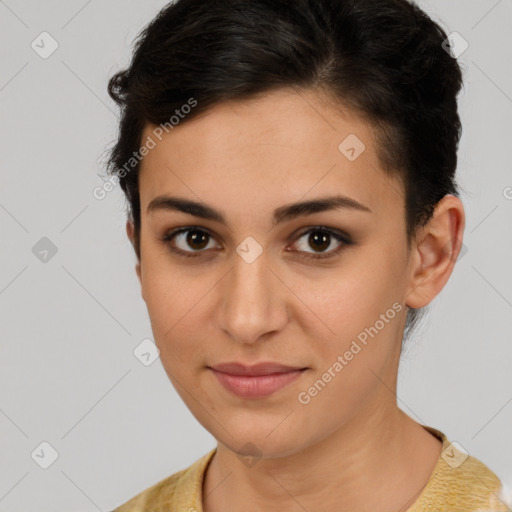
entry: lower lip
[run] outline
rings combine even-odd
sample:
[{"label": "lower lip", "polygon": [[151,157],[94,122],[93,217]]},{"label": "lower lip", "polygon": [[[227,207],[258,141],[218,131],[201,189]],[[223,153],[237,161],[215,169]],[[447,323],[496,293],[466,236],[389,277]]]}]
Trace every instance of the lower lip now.
[{"label": "lower lip", "polygon": [[269,395],[281,389],[296,379],[302,374],[304,370],[299,370],[260,376],[242,376],[226,374],[212,369],[212,371],[224,388],[236,395],[243,398],[261,398]]}]

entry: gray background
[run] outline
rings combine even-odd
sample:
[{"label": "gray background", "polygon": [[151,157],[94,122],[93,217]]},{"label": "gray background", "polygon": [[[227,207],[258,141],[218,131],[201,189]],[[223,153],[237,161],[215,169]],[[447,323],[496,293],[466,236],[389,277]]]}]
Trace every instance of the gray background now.
[{"label": "gray background", "polygon": [[[216,445],[212,436],[199,425],[173,389],[158,359],[146,367],[132,354],[135,347],[152,333],[134,269],[135,257],[125,234],[125,202],[118,186],[100,202],[91,193],[101,182],[105,151],[117,134],[117,111],[106,90],[108,77],[128,63],[133,39],[166,1],[26,1],[0,0],[1,74],[0,78],[1,154],[0,222],[1,228],[0,301],[1,314],[0,417],[2,455],[0,459],[0,511],[108,511],[174,472],[191,464]],[[512,486],[512,228],[512,72],[512,1],[439,1],[419,2],[449,32],[458,31],[470,45],[460,57],[466,84],[459,101],[464,129],[459,154],[459,176],[467,218],[464,242],[467,250],[401,359],[397,404],[419,422],[438,428],[486,464],[506,483]],[[30,46],[46,30],[60,45],[53,54],[44,60]],[[50,450],[40,451],[44,440],[58,452],[58,458],[47,470],[39,467]],[[58,250],[41,262],[42,238],[47,237]]]}]

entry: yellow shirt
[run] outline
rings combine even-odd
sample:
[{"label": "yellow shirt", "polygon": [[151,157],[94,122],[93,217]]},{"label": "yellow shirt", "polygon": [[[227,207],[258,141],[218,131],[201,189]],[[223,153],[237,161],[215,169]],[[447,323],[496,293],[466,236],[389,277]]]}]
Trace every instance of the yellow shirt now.
[{"label": "yellow shirt", "polygon": [[[506,512],[512,511],[500,498],[500,480],[489,468],[477,459],[466,454],[450,443],[442,432],[434,428],[422,425],[443,442],[443,450],[426,485],[419,496],[406,512]],[[177,472],[161,481],[137,495],[112,512],[202,512],[202,489],[203,477],[209,462],[217,450],[213,449],[186,469]]]}]

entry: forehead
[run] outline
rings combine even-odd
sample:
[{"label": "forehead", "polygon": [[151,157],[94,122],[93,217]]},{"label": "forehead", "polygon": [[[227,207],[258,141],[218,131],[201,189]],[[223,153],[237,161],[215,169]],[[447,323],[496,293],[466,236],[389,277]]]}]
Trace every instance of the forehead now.
[{"label": "forehead", "polygon": [[154,197],[164,194],[175,195],[208,202],[225,211],[232,205],[235,215],[262,210],[273,211],[276,206],[296,201],[340,193],[368,205],[377,213],[400,205],[403,200],[399,182],[383,173],[378,160],[375,135],[372,126],[348,109],[341,107],[316,91],[302,91],[278,90],[252,99],[224,102],[216,105],[197,117],[184,120],[166,131],[149,124],[145,126],[142,141],[152,138],[155,144],[142,160],[139,180],[142,212]]}]

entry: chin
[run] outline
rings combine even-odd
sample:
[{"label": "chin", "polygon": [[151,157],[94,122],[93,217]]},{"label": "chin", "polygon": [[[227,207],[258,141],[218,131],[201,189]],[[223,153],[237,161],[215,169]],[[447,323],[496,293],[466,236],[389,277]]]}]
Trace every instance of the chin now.
[{"label": "chin", "polygon": [[292,455],[298,451],[297,445],[291,446],[285,446],[267,442],[263,444],[256,440],[256,442],[246,440],[245,442],[241,442],[240,446],[236,447],[228,446],[230,450],[236,453],[241,460],[248,459],[248,464],[254,464],[257,460],[270,459],[276,459]]},{"label": "chin", "polygon": [[261,431],[255,431],[254,425],[251,433],[236,433],[231,429],[227,430],[234,436],[226,436],[225,431],[221,437],[217,437],[218,442],[224,445],[241,458],[246,457],[250,459],[270,459],[283,457],[291,455],[301,450],[301,444],[295,439],[284,429],[279,435],[276,430],[269,435],[272,429],[261,429]]}]

